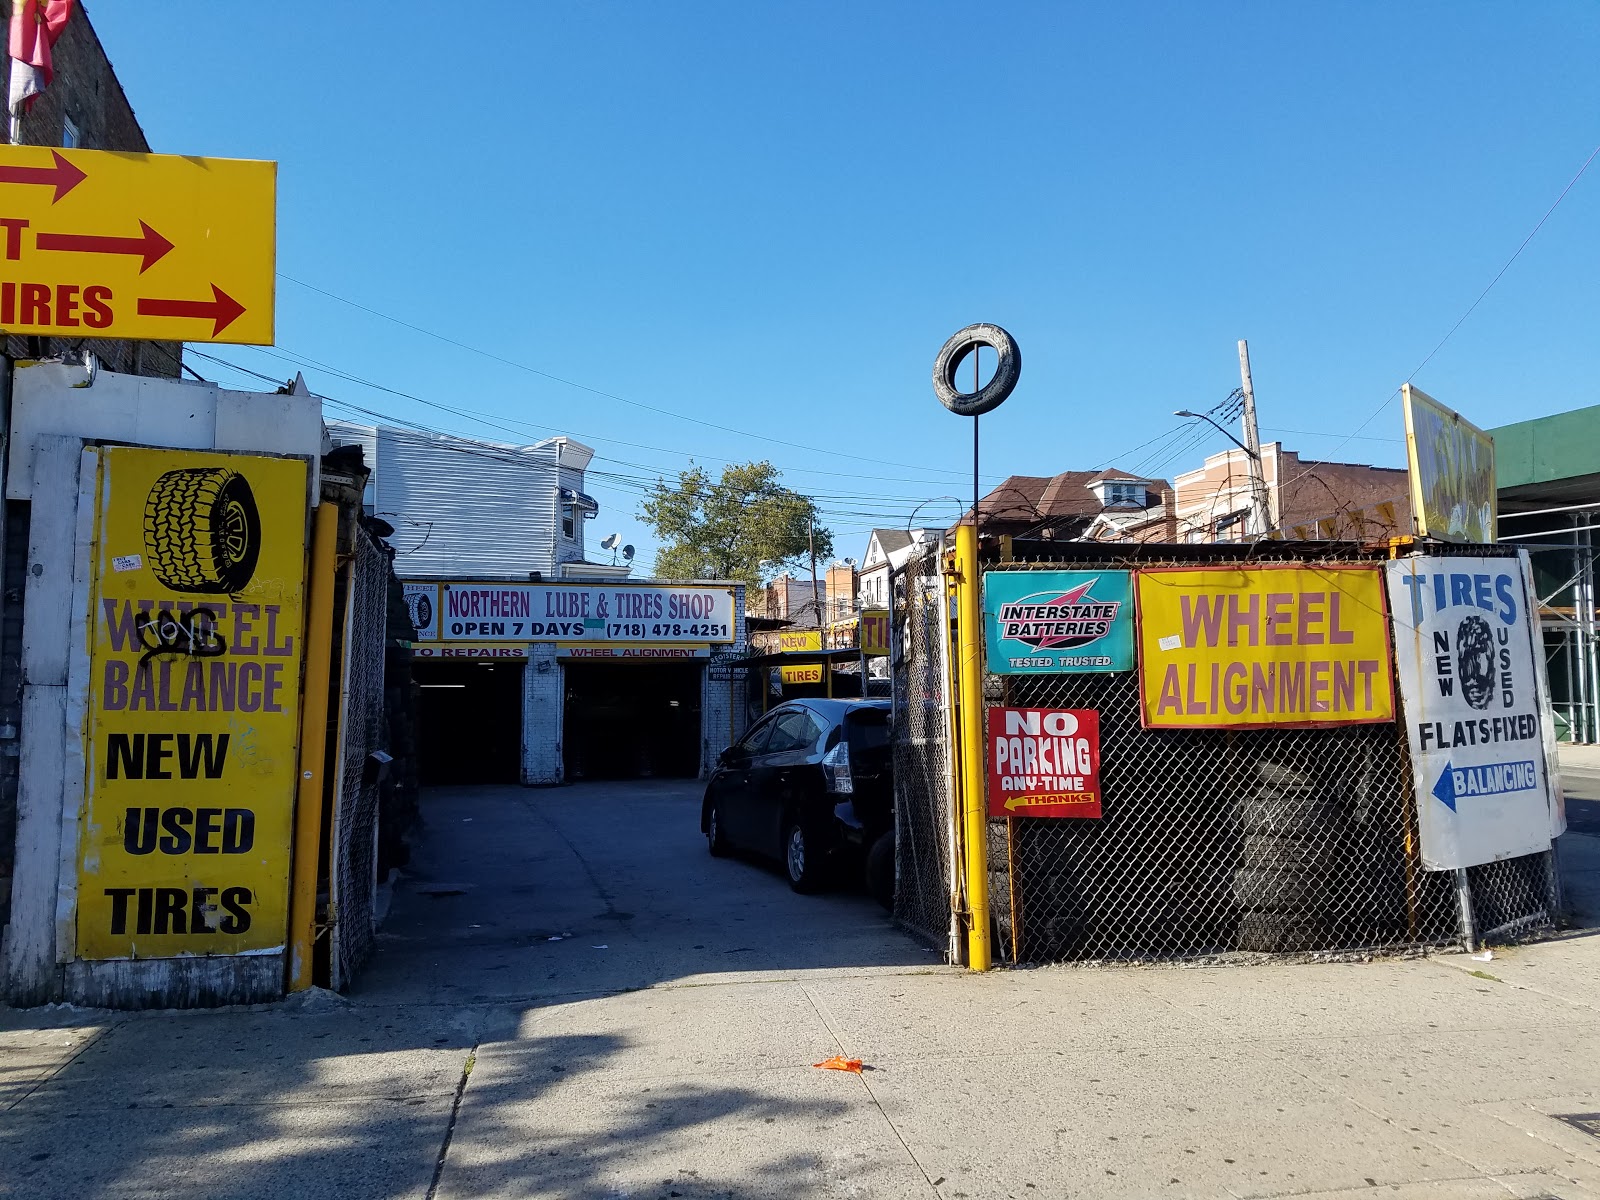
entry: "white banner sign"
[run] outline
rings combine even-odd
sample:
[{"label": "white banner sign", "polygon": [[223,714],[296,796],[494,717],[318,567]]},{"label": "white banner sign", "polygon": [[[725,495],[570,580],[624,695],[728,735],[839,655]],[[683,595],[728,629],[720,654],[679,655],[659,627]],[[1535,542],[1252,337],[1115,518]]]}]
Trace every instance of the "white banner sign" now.
[{"label": "white banner sign", "polygon": [[1399,685],[1412,757],[1423,865],[1434,870],[1465,867],[1548,850],[1553,832],[1552,802],[1534,638],[1539,634],[1519,559],[1424,556],[1388,562],[1387,575]]},{"label": "white banner sign", "polygon": [[461,582],[440,584],[438,612],[433,638],[442,641],[652,643],[731,643],[734,639],[733,589],[725,587],[583,584],[510,584]]}]

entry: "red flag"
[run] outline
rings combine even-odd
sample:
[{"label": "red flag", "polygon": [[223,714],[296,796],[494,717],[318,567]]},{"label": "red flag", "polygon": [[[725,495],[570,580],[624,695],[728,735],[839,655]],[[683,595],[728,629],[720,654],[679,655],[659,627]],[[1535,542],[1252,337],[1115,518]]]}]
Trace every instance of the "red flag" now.
[{"label": "red flag", "polygon": [[9,36],[9,52],[11,59],[9,111],[16,118],[31,109],[34,99],[48,87],[53,78],[52,49],[59,38],[71,14],[73,0],[14,0]]}]

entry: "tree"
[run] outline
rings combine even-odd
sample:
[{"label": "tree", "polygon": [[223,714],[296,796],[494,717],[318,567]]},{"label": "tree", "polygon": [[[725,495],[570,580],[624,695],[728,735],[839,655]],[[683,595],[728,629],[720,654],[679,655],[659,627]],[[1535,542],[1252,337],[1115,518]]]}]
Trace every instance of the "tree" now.
[{"label": "tree", "polygon": [[[664,543],[656,556],[655,575],[665,578],[742,580],[755,589],[770,575],[798,564],[811,550],[807,535],[818,514],[814,501],[781,485],[779,471],[768,461],[726,466],[715,483],[704,469],[695,465],[681,473],[673,486],[659,479],[644,502],[640,516]],[[833,552],[830,532],[819,525],[815,527],[815,554],[825,561]]]}]

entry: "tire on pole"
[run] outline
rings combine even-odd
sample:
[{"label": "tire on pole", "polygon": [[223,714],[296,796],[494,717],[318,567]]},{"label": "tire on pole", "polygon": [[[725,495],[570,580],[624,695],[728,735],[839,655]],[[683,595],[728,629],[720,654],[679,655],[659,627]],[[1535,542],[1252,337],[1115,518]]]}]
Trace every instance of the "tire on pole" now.
[{"label": "tire on pole", "polygon": [[[1012,394],[1020,375],[1021,357],[1017,341],[1004,329],[991,323],[975,323],[957,332],[943,346],[936,357],[932,381],[936,396],[942,405],[957,415],[975,417],[994,410]],[[962,392],[956,384],[956,374],[959,367],[981,346],[991,347],[998,353],[998,365],[992,378],[976,392]]]}]

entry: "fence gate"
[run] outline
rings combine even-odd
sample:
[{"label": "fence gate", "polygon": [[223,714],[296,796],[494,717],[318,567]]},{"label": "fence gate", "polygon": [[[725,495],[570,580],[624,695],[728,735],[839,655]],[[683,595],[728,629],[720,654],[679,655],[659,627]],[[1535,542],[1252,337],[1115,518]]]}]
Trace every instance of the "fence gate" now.
[{"label": "fence gate", "polygon": [[329,874],[330,975],[332,988],[343,991],[374,947],[379,793],[377,779],[368,766],[368,754],[384,748],[384,674],[389,562],[374,540],[359,528],[355,537],[355,553],[347,569],[343,628],[337,749],[333,778],[336,782],[330,843]]},{"label": "fence gate", "polygon": [[941,569],[942,552],[934,550],[913,559],[891,575],[891,670],[895,733],[896,861],[895,919],[905,928],[956,956],[959,929],[957,925],[956,816],[954,802],[954,739],[951,719],[948,599]]}]

